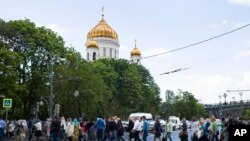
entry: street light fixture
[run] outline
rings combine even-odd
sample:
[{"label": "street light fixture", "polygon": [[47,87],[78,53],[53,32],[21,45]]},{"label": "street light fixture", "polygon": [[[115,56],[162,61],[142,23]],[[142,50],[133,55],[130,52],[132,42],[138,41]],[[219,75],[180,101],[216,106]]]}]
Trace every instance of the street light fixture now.
[{"label": "street light fixture", "polygon": [[227,94],[225,93],[224,92],[223,96],[225,100],[225,104],[226,104],[226,100]]},{"label": "street light fixture", "polygon": [[219,95],[219,102],[221,105],[221,95]]},{"label": "street light fixture", "polygon": [[242,102],[242,98],[243,94],[241,91],[239,94],[241,98],[241,102]]},{"label": "street light fixture", "polygon": [[234,97],[232,97],[234,103],[235,99],[235,95]]},{"label": "street light fixture", "polygon": [[74,96],[77,97],[79,96],[79,91],[77,89],[74,93]]},{"label": "street light fixture", "polygon": [[[49,117],[52,118],[53,106],[54,102],[53,101],[53,87],[54,71],[54,65],[55,61],[57,62],[61,60],[63,61],[66,60],[66,59],[55,56],[57,55],[52,55],[50,52],[46,51],[40,55],[43,57],[44,57],[44,59],[50,63],[50,72],[49,76],[50,80],[49,83],[46,83],[47,87],[49,85],[50,87],[48,99],[49,100],[48,105],[49,113]],[[36,53],[35,56],[37,56],[40,54]]]}]

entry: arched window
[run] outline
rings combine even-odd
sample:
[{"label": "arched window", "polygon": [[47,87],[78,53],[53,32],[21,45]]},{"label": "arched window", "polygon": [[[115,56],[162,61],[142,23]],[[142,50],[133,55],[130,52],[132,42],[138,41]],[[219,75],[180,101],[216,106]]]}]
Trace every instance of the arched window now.
[{"label": "arched window", "polygon": [[93,55],[93,60],[96,60],[96,52],[94,52]]}]

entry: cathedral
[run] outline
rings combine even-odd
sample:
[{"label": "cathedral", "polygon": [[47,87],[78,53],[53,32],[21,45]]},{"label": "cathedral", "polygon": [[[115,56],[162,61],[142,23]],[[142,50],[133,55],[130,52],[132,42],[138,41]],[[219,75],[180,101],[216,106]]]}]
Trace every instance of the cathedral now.
[{"label": "cathedral", "polygon": [[[118,59],[119,57],[119,49],[120,45],[119,43],[118,36],[117,32],[113,29],[108,24],[104,19],[104,14],[102,14],[102,17],[98,24],[95,26],[88,32],[87,36],[86,45],[85,43],[86,49],[86,56],[88,61],[92,61],[103,58],[111,58]],[[140,50],[136,47],[136,43],[135,41],[135,45],[130,55],[130,59],[133,63],[140,64],[141,62],[141,54]]]}]

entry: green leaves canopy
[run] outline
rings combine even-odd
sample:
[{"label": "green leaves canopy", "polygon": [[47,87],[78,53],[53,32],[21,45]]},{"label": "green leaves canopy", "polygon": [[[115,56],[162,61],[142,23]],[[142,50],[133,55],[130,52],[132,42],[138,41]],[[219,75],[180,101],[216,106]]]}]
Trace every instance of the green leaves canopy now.
[{"label": "green leaves canopy", "polygon": [[[113,60],[115,59],[103,59],[93,62],[88,62],[82,58],[82,56],[72,48],[65,47],[63,39],[54,32],[44,27],[38,27],[29,20],[6,21],[0,20],[0,76],[0,91],[7,97],[13,98],[14,105],[10,112],[10,117],[21,118],[27,118],[36,112],[37,103],[43,96],[44,103],[48,103],[48,95],[50,86],[46,85],[49,82],[52,72],[54,77],[53,84],[53,102],[61,105],[61,115],[74,117],[88,115],[86,116],[109,115],[117,115],[123,117],[127,117],[130,112],[150,112],[154,114],[160,112],[160,104],[161,100],[159,97],[160,90],[147,69],[143,66],[132,64],[128,61],[123,59]],[[44,118],[47,116],[48,105],[40,106],[40,110],[38,116]],[[79,90],[79,96],[74,98],[74,92]],[[53,73],[51,67],[53,63]]]}]

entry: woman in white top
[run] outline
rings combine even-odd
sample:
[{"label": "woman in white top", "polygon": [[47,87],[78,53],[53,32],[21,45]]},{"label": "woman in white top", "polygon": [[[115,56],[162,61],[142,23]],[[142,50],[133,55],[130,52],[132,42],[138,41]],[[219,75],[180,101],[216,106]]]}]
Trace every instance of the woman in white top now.
[{"label": "woman in white top", "polygon": [[45,124],[46,133],[47,137],[47,140],[50,140],[51,124],[51,120],[52,119],[48,118]]},{"label": "woman in white top", "polygon": [[72,141],[73,140],[74,126],[74,125],[71,118],[68,118],[68,124],[66,129],[66,133],[67,135],[68,141]]},{"label": "woman in white top", "polygon": [[39,141],[39,137],[42,136],[42,125],[40,120],[37,120],[37,123],[35,125],[36,132],[35,130],[35,136],[37,137],[37,141]]}]

